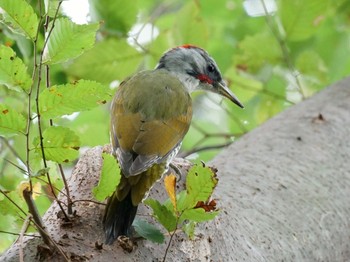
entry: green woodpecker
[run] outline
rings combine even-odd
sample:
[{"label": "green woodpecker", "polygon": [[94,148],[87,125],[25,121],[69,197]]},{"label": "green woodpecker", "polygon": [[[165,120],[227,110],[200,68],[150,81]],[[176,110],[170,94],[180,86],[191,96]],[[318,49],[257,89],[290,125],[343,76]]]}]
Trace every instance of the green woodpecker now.
[{"label": "green woodpecker", "polygon": [[113,195],[108,200],[103,220],[107,244],[111,244],[118,236],[130,234],[130,228],[135,217],[138,205],[143,199],[154,183],[166,172],[171,161],[179,151],[182,141],[189,128],[192,116],[192,104],[190,93],[195,90],[205,90],[217,93],[229,99],[243,109],[243,106],[226,85],[215,62],[204,49],[191,45],[184,45],[167,51],[161,58],[155,70],[142,71],[130,77],[120,84],[112,103],[111,112],[111,142],[121,168],[121,181]]}]

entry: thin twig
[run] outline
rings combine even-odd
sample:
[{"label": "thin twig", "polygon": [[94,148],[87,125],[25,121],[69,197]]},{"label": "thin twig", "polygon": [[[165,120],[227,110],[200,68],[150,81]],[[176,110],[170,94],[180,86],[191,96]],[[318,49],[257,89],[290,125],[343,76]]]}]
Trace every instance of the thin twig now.
[{"label": "thin twig", "polygon": [[303,91],[302,85],[298,76],[299,75],[294,72],[296,71],[294,67],[293,63],[290,57],[289,51],[285,40],[281,35],[271,18],[271,16],[268,11],[264,0],[260,0],[262,4],[265,14],[266,22],[275,38],[280,46],[282,53],[284,59],[289,69],[294,77],[299,91],[303,99],[305,99],[305,95]]},{"label": "thin twig", "polygon": [[0,138],[3,142],[9,149],[11,152],[15,157],[15,158],[19,159],[25,166],[25,161],[21,158],[17,152],[9,142],[8,140],[1,136],[0,137]]},{"label": "thin twig", "polygon": [[26,216],[27,216],[27,213],[16,203],[8,196],[7,195],[0,187],[0,193],[1,193],[14,205]]},{"label": "thin twig", "polygon": [[79,200],[72,201],[72,204],[79,202],[89,202],[100,205],[104,205],[105,207],[106,203],[104,203],[92,200],[86,199],[77,199]]},{"label": "thin twig", "polygon": [[[32,190],[31,172],[30,167],[30,140],[29,142],[30,135],[31,121],[32,123],[31,113],[32,115],[31,106],[31,101],[33,89],[37,73],[38,64],[37,63],[37,55],[36,57],[37,49],[37,43],[39,35],[40,29],[41,24],[43,19],[41,15],[40,14],[40,19],[39,20],[35,38],[34,37],[33,44],[33,55],[33,60],[34,66],[32,74],[32,84],[30,87],[28,94],[28,104],[27,111],[28,115],[27,119],[26,130],[25,134],[26,138],[26,161],[25,163],[27,168],[27,172],[29,177],[30,190]],[[41,14],[41,1],[39,1],[39,5],[40,13]]]},{"label": "thin twig", "polygon": [[63,168],[61,164],[58,164],[59,169],[60,171],[61,177],[63,181],[66,193],[67,205],[68,214],[71,215],[73,214],[73,208],[72,210],[73,203],[70,194],[69,188],[64,172]]},{"label": "thin twig", "polygon": [[228,142],[226,143],[215,145],[206,146],[200,147],[195,147],[190,150],[182,152],[178,156],[183,158],[195,153],[197,153],[203,151],[210,150],[221,149],[226,147],[232,144],[232,142]]},{"label": "thin twig", "polygon": [[28,175],[26,170],[10,160],[9,160],[5,158],[4,161],[5,161],[12,165],[21,171],[23,174]]},{"label": "thin twig", "polygon": [[[20,233],[13,232],[2,230],[0,230],[0,233],[5,234],[13,235],[18,236],[20,236]],[[40,238],[42,237],[32,234],[25,234],[24,232],[23,236],[32,237]]]},{"label": "thin twig", "polygon": [[[39,109],[39,100],[40,86],[42,78],[43,55],[48,42],[48,40],[51,34],[55,24],[62,1],[59,1],[53,20],[52,25],[48,31],[49,21],[49,16],[46,16],[45,21],[44,28],[45,34],[47,31],[47,34],[42,51],[40,53],[38,69],[38,78],[36,94],[35,100],[36,102],[36,109],[38,124],[40,146],[43,162],[44,168],[47,168],[47,164],[45,155],[45,151],[43,142],[43,138],[41,122],[41,117]],[[53,187],[50,176],[49,172],[47,172],[46,175],[50,189],[52,194],[55,198],[57,200],[57,196]],[[64,216],[66,221],[69,221],[69,217],[65,211],[63,207],[59,201],[57,201],[57,202]],[[52,124],[52,122],[49,123]]]},{"label": "thin twig", "polygon": [[[62,165],[63,164],[58,164],[58,165],[63,183],[64,183],[64,188],[66,192],[65,197],[66,195],[67,201],[67,207],[68,215],[72,215],[73,214],[72,205],[72,201],[70,195],[69,187],[66,179]],[[45,66],[46,70],[46,88],[48,88],[51,86],[50,79],[50,67],[47,65]],[[52,26],[52,28],[49,35],[48,36],[50,35],[52,30],[54,26],[55,20],[56,22],[56,17],[55,15]],[[53,126],[53,119],[50,119],[49,122],[50,126]],[[58,7],[56,11],[56,14],[57,16],[57,10],[60,8]],[[48,27],[48,20],[47,20],[46,23]],[[66,215],[66,220],[69,219]]]},{"label": "thin twig", "polygon": [[[171,233],[170,234],[170,238],[167,246],[165,252],[164,256],[162,261],[165,262],[166,260],[166,256],[167,258],[168,251],[170,247],[174,236],[176,232],[176,230],[175,230]],[[178,222],[178,220],[176,224],[177,226]]]}]

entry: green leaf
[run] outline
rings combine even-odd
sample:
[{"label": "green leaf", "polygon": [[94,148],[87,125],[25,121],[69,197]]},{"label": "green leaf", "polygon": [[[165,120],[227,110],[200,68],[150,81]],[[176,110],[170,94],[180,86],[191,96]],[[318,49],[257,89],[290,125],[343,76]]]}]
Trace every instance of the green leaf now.
[{"label": "green leaf", "polygon": [[[109,131],[109,125],[108,125],[110,118],[109,110],[109,106],[105,105],[106,106],[100,106],[88,111],[80,112],[76,118],[72,122],[65,119],[62,121],[58,121],[58,123],[65,121],[64,125],[69,127],[76,132],[80,139],[82,145],[91,147],[106,144],[110,142]],[[100,134],[97,137],[96,134]]]},{"label": "green leaf", "polygon": [[164,242],[164,236],[158,228],[157,228],[153,225],[143,220],[136,218],[133,223],[133,225],[137,233],[144,238],[153,242],[158,243],[160,244]]},{"label": "green leaf", "polygon": [[38,177],[45,176],[47,173],[48,175],[48,173],[50,169],[50,167],[46,167],[48,168],[43,168],[39,170],[33,175],[30,177]]},{"label": "green leaf", "polygon": [[23,0],[0,0],[0,8],[6,11],[2,15],[1,19],[14,31],[18,33],[23,34],[27,37],[33,40],[35,39],[38,26],[38,19],[33,9],[27,1]]},{"label": "green leaf", "polygon": [[179,12],[177,16],[182,18],[180,19],[176,19],[174,26],[174,32],[176,44],[181,45],[179,44],[189,43],[197,45],[203,48],[206,46],[209,38],[208,26],[203,19],[200,13],[200,9],[198,4],[193,1],[189,1]]},{"label": "green leaf", "polygon": [[[55,21],[54,27],[46,45],[44,52],[43,59],[43,63],[50,64],[54,64],[64,62],[77,57],[87,50],[91,49],[95,42],[95,38],[96,32],[99,28],[99,24],[95,23],[96,24],[79,25],[74,23],[66,18],[60,18]],[[54,25],[51,23],[49,27],[50,28]]]},{"label": "green leaf", "polygon": [[219,213],[218,211],[208,212],[207,212],[202,208],[196,208],[194,209],[188,209],[183,212],[180,218],[180,221],[188,220],[196,222],[203,222],[211,220],[215,218]]},{"label": "green leaf", "polygon": [[187,191],[186,195],[178,199],[178,211],[180,212],[184,210],[192,208],[200,201],[206,202],[212,194],[215,187],[218,181],[214,172],[208,167],[204,167],[200,165],[194,165],[189,171],[186,180],[186,191]]},{"label": "green leaf", "polygon": [[102,201],[104,200],[111,195],[116,189],[116,188],[120,181],[121,175],[120,168],[114,156],[111,155],[106,153],[102,153],[103,162],[100,179],[98,184],[97,186],[93,188],[92,193],[93,191],[94,196],[97,200]]},{"label": "green leaf", "polygon": [[17,57],[15,52],[9,47],[4,46],[0,45],[0,84],[4,84],[9,88],[18,91],[22,89],[26,91],[29,90],[32,84],[32,80],[30,76],[29,76],[27,72],[27,68],[24,64],[21,59]]},{"label": "green leaf", "polygon": [[81,80],[76,82],[64,85],[54,86],[44,89],[39,96],[39,112],[43,117],[52,118],[75,112],[89,110],[99,105],[104,104],[112,98],[112,91],[108,87],[93,81]]},{"label": "green leaf", "polygon": [[255,108],[255,112],[254,116],[256,120],[257,123],[262,123],[269,119],[280,112],[285,108],[285,102],[282,100],[277,100],[270,96],[260,96],[255,101],[257,104]]},{"label": "green leaf", "polygon": [[296,61],[296,67],[300,73],[305,74],[303,75],[314,76],[319,81],[325,82],[327,79],[328,75],[328,71],[327,67],[325,63],[318,53],[312,50],[308,50],[299,54]]},{"label": "green leaf", "polygon": [[124,40],[109,39],[105,41],[98,43],[91,49],[78,58],[72,65],[68,67],[67,73],[73,75],[74,77],[95,80],[102,83],[109,83],[115,80],[122,80],[134,72],[141,61],[143,54],[138,52],[127,44]]},{"label": "green leaf", "polygon": [[103,21],[103,28],[111,33],[121,36],[126,35],[132,26],[135,24],[137,16],[138,10],[138,1],[110,0],[89,0],[90,8],[90,13],[92,21],[98,22]]},{"label": "green leaf", "polygon": [[153,210],[153,214],[157,220],[161,223],[168,232],[171,232],[175,230],[177,226],[177,220],[175,216],[172,211],[171,211],[165,206],[160,204],[160,202],[156,200],[152,199],[145,199],[144,203],[150,206]]},{"label": "green leaf", "polygon": [[183,226],[183,230],[190,239],[192,240],[194,236],[195,226],[196,226],[196,222],[192,221],[188,221],[190,222],[184,224]]},{"label": "green leaf", "polygon": [[[79,138],[74,132],[67,128],[63,127],[55,126],[51,126],[46,129],[43,133],[43,144],[45,152],[45,157],[47,160],[51,160],[58,163],[68,162],[73,160],[77,158],[79,154],[79,150],[80,144]],[[40,138],[38,137],[34,139],[33,143],[35,147],[35,152],[41,156]]]},{"label": "green leaf", "polygon": [[288,40],[293,41],[299,41],[304,40],[308,38],[315,33],[320,26],[327,15],[330,4],[330,0],[310,0],[306,1],[300,0],[296,0],[292,1],[288,0],[282,0],[281,4],[279,9],[282,22]]},{"label": "green leaf", "polygon": [[58,7],[61,0],[44,0],[45,12],[45,14],[51,17],[54,17],[56,13]]},{"label": "green leaf", "polygon": [[257,93],[263,90],[263,83],[260,81],[252,77],[249,77],[249,75],[242,75],[238,72],[236,67],[232,65],[225,73],[225,79],[230,83],[235,83],[230,85],[234,94],[238,97],[241,102],[245,105],[245,103],[251,99],[256,96]]},{"label": "green leaf", "polygon": [[0,204],[1,216],[8,215],[14,216],[18,217],[18,214],[23,215],[23,214],[8,198],[12,199],[11,200],[22,208],[26,205],[25,204],[24,202],[20,197],[20,196],[16,190],[15,191],[11,191],[6,193],[4,193],[8,196],[6,197],[0,193]]},{"label": "green leaf", "polygon": [[22,115],[12,108],[6,105],[2,104],[0,104],[0,135],[11,135],[25,132],[26,124],[26,120]]},{"label": "green leaf", "polygon": [[254,72],[260,69],[264,64],[268,63],[272,64],[276,64],[281,61],[282,54],[279,46],[277,42],[274,37],[270,34],[264,32],[260,33],[260,32],[254,35],[247,35],[238,45],[237,55],[235,57],[235,61],[236,67],[240,67],[245,68],[250,71]]}]

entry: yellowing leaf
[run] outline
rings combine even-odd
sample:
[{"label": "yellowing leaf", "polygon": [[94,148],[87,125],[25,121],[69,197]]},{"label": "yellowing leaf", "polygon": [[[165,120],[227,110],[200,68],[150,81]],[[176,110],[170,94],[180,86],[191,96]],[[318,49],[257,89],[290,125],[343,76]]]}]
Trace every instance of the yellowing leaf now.
[{"label": "yellowing leaf", "polygon": [[19,57],[17,57],[15,52],[9,47],[0,45],[0,84],[6,85],[10,89],[16,90],[17,91],[21,91],[21,89],[25,91],[29,90],[33,81],[27,72],[27,67]]},{"label": "yellowing leaf", "polygon": [[[30,189],[30,185],[29,181],[22,181],[17,187],[17,191],[19,195],[23,198],[23,191],[27,189]],[[33,199],[36,199],[39,195],[40,197],[41,191],[41,186],[40,182],[38,182],[34,184],[33,183],[32,194]]]},{"label": "yellowing leaf", "polygon": [[75,112],[86,111],[103,104],[110,100],[112,97],[111,90],[106,86],[94,81],[80,80],[73,83],[63,85],[53,86],[42,91],[39,96],[39,110],[42,116],[48,118],[53,118],[67,114],[71,114]]},{"label": "yellowing leaf", "polygon": [[20,133],[24,133],[26,125],[26,121],[24,117],[18,112],[11,107],[10,107],[6,105],[0,104],[0,135],[11,135]]},{"label": "yellowing leaf", "polygon": [[164,178],[164,180],[165,188],[168,194],[173,206],[175,211],[177,210],[176,197],[176,176],[172,174],[169,175]]}]

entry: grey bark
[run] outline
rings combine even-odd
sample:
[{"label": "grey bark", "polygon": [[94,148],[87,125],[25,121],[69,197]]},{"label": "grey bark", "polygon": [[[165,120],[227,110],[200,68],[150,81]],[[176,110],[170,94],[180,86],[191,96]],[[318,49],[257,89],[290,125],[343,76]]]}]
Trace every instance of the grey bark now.
[{"label": "grey bark", "polygon": [[[174,239],[167,257],[167,261],[350,261],[350,255],[350,145],[350,77],[326,89],[307,100],[285,111],[244,136],[217,156],[210,164],[218,168],[219,183],[215,195],[221,212],[215,220],[202,225],[197,229],[195,240],[189,240],[180,233]],[[72,260],[87,261],[157,261],[163,258],[167,243],[159,245],[143,240],[137,241],[137,246],[132,253],[127,253],[120,248],[117,243],[111,246],[104,246],[100,251],[94,244],[103,242],[101,219],[103,206],[88,202],[76,202],[74,207],[78,216],[72,224],[65,225],[57,218],[58,208],[55,203],[44,216],[44,221],[50,234],[64,251]],[[91,189],[97,182],[100,171],[102,146],[90,150],[81,158],[75,169],[69,182],[74,200],[83,199],[91,199]],[[24,261],[34,261],[40,239],[28,238],[22,243],[25,255]],[[1,261],[18,261],[20,244],[17,242],[1,257]],[[160,184],[152,190],[154,198],[164,197],[164,191]],[[140,208],[139,215],[150,213],[146,208]],[[62,261],[61,257],[57,255],[49,261]]]}]

